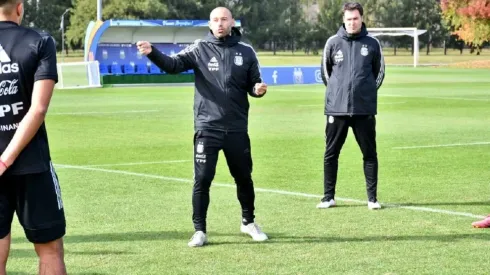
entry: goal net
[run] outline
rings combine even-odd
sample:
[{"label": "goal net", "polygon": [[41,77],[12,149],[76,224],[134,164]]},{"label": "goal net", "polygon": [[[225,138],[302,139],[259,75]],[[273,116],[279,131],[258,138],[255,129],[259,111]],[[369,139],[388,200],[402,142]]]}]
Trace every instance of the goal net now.
[{"label": "goal net", "polygon": [[409,36],[413,37],[413,67],[417,67],[419,60],[419,38],[418,40],[419,35],[424,34],[428,30],[420,30],[416,28],[368,28],[369,35],[374,37],[379,36]]},{"label": "goal net", "polygon": [[91,88],[102,87],[98,61],[86,61],[84,62],[80,62],[60,63],[57,65],[58,75],[58,82],[55,88],[62,89]]}]

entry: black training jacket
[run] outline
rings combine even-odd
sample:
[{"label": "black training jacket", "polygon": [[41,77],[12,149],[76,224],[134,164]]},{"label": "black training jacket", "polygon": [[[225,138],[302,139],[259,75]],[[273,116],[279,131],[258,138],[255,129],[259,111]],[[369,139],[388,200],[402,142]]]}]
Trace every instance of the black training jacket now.
[{"label": "black training jacket", "polygon": [[255,84],[262,82],[259,63],[255,52],[251,45],[241,42],[241,32],[236,28],[232,28],[231,35],[221,39],[216,38],[210,31],[204,39],[199,39],[176,55],[168,56],[160,52],[154,46],[148,57],[152,62],[164,71],[171,74],[178,73],[193,69],[195,76],[194,125],[196,130],[248,131],[248,121],[249,105],[248,96],[257,97],[254,88]]},{"label": "black training jacket", "polygon": [[376,38],[369,36],[364,22],[360,33],[355,35],[348,34],[343,26],[340,27],[337,33],[329,38],[325,44],[321,66],[321,74],[323,81],[327,87],[325,99],[325,115],[377,115],[377,91],[382,84],[385,74],[385,66],[380,43]]}]

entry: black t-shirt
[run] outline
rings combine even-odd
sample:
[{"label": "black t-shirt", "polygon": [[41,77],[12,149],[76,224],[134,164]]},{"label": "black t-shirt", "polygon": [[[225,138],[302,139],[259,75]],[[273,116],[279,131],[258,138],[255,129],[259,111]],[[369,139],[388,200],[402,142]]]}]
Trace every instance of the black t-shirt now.
[{"label": "black t-shirt", "polygon": [[[55,44],[53,38],[46,34],[42,34],[32,29],[26,28],[9,21],[0,21],[0,153],[5,150],[14,135],[19,124],[30,108],[34,82],[39,80],[50,79],[58,81]],[[50,154],[45,124],[43,123],[33,138],[16,159],[11,167],[7,170],[6,174],[27,174],[43,172],[50,169]]]}]

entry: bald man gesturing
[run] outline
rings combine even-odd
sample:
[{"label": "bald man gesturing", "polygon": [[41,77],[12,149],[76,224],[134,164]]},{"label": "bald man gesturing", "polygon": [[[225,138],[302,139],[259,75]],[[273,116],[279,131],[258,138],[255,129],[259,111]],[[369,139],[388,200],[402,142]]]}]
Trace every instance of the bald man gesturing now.
[{"label": "bald man gesturing", "polygon": [[195,232],[188,244],[191,247],[200,247],[207,243],[206,224],[210,187],[215,174],[219,151],[223,150],[230,172],[234,179],[237,186],[237,195],[242,209],[241,232],[248,234],[256,241],[264,241],[268,238],[254,221],[254,204],[255,196],[252,175],[252,166],[251,149],[248,131],[248,120],[249,106],[248,95],[258,98],[264,96],[267,90],[267,85],[262,82],[259,63],[253,47],[241,41],[241,35],[240,30],[234,26],[235,22],[230,11],[222,7],[218,7],[211,12],[209,25],[210,31],[203,40],[199,39],[189,46],[174,56],[168,56],[160,52],[147,41],[141,41],[137,43],[138,50],[166,73],[178,73],[193,69],[195,74],[194,131],[194,183],[192,199],[193,209],[192,219],[194,224]]}]

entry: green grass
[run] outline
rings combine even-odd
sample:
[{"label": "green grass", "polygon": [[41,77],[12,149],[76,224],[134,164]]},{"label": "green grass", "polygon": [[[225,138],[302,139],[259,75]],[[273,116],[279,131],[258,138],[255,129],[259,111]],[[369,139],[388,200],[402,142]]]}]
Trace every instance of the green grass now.
[{"label": "green grass", "polygon": [[[66,262],[70,274],[469,274],[486,274],[488,270],[488,251],[490,244],[490,231],[474,229],[469,225],[477,218],[455,215],[460,212],[482,215],[489,213],[490,145],[400,149],[394,147],[483,142],[490,142],[490,80],[488,70],[468,70],[388,67],[384,84],[379,93],[379,113],[377,119],[377,133],[380,168],[379,199],[383,203],[453,211],[449,214],[394,207],[370,212],[364,204],[339,201],[339,207],[322,211],[315,208],[318,198],[257,191],[256,208],[257,221],[271,238],[267,243],[256,243],[239,233],[240,211],[235,192],[224,158],[220,155],[215,182],[225,184],[212,186],[208,225],[210,245],[199,249],[189,249],[186,244],[192,233],[191,212],[193,87],[165,87],[56,90],[47,120],[52,155],[60,180],[69,229],[65,238]],[[274,86],[263,99],[251,99],[250,123],[255,185],[260,188],[304,193],[318,196],[322,194],[324,135],[324,86]],[[337,196],[366,201],[360,151],[351,132],[341,154]],[[36,255],[15,220],[9,271],[13,274],[34,274],[36,269]],[[67,168],[61,164],[79,166],[151,162],[180,159],[184,162],[117,166],[118,165]]]},{"label": "green grass", "polygon": [[[258,52],[259,60],[263,66],[274,66],[297,65],[319,65],[321,61],[321,55],[314,55],[312,54],[306,55],[303,51],[293,53],[289,52],[278,52],[274,56],[272,52]],[[482,51],[480,55],[470,54],[468,49],[461,56],[459,50],[448,50],[447,55],[444,54],[442,49],[435,49],[428,55],[426,55],[425,51],[421,50],[419,56],[419,64],[448,64],[471,61],[484,60],[490,60],[490,50]],[[393,49],[386,48],[382,50],[385,57],[385,61],[387,65],[400,65],[402,64],[409,65],[413,64],[413,57],[410,51],[404,50],[406,49],[397,50],[397,55],[394,55]]]},{"label": "green grass", "polygon": [[[297,51],[294,53],[282,51],[277,52],[276,55],[268,51],[259,51],[258,56],[262,66],[313,65],[319,66],[321,59],[321,55],[315,55],[311,54],[307,55],[302,51]],[[463,54],[461,55],[459,50],[448,50],[447,55],[444,54],[442,49],[435,49],[431,51],[430,55],[426,55],[424,50],[420,50],[419,60],[419,64],[449,64],[461,62],[485,60],[490,60],[490,50],[483,50],[480,55],[470,54],[468,49],[465,49]],[[413,64],[413,57],[410,52],[404,49],[398,49],[396,57],[394,54],[393,49],[387,48],[384,51],[386,65],[398,65],[402,64],[409,65]],[[63,62],[72,62],[83,61],[83,57],[75,53],[64,58]],[[62,60],[60,56],[57,57],[60,63]]]}]

